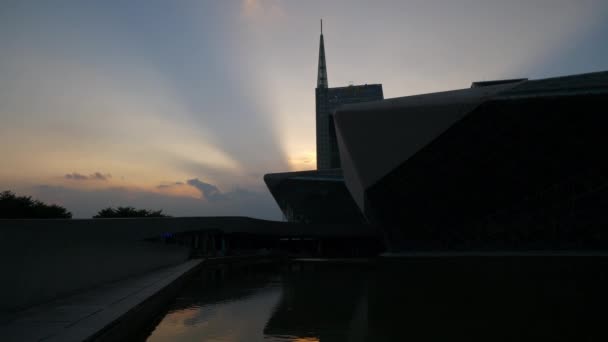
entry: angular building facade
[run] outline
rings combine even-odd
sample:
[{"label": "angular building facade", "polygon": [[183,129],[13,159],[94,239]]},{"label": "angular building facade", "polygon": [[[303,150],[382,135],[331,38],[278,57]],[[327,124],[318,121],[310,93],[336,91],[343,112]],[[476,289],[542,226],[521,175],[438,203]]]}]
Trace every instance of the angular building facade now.
[{"label": "angular building facade", "polygon": [[330,169],[326,170],[316,170],[265,174],[264,180],[287,221],[299,223],[353,224],[365,223],[365,219],[345,185],[341,169]]},{"label": "angular building facade", "polygon": [[605,209],[608,205],[608,156],[604,150],[608,143],[606,106],[608,102],[608,72],[595,73],[537,80],[515,80],[475,83],[468,89],[390,99],[373,103],[345,106],[338,110],[334,116],[346,184],[354,199],[368,220],[381,226],[391,251],[436,250],[592,250],[608,248],[608,216]]}]

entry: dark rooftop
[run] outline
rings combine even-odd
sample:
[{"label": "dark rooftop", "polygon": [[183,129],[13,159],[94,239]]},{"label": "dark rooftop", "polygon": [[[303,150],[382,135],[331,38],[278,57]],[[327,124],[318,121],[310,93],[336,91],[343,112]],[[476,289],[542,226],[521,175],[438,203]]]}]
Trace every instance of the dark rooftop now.
[{"label": "dark rooftop", "polygon": [[500,97],[534,97],[547,96],[585,94],[596,94],[608,92],[608,70],[602,72],[598,72],[568,76],[543,79],[524,82],[505,92],[500,94]]},{"label": "dark rooftop", "polygon": [[484,81],[480,81],[474,82],[471,84],[471,88],[483,87],[497,85],[504,84],[521,82],[529,80],[526,78],[520,78],[518,79],[510,79],[500,80]]}]

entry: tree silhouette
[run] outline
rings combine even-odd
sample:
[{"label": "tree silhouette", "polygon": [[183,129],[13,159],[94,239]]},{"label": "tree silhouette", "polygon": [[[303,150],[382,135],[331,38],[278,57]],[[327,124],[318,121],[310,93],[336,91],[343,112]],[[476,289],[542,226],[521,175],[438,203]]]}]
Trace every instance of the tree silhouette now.
[{"label": "tree silhouette", "polygon": [[146,217],[170,217],[162,213],[162,210],[153,211],[144,209],[136,209],[132,207],[117,207],[116,209],[109,207],[101,210],[92,218],[123,218]]},{"label": "tree silhouette", "polygon": [[38,200],[34,200],[29,196],[16,196],[12,191],[4,191],[0,193],[0,218],[7,219],[17,219],[32,218],[36,219],[59,218],[72,218],[72,214],[63,207],[54,204],[48,205]]}]

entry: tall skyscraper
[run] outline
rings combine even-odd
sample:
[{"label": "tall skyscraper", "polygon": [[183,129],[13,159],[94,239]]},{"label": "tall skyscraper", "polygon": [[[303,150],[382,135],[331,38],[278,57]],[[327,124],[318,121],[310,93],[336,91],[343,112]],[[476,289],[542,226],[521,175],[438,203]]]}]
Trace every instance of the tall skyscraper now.
[{"label": "tall skyscraper", "polygon": [[340,160],[336,135],[332,114],[339,106],[343,104],[382,100],[383,96],[382,85],[376,84],[329,88],[328,81],[322,25],[321,20],[321,27],[316,95],[316,135],[317,169],[327,169],[340,168]]}]

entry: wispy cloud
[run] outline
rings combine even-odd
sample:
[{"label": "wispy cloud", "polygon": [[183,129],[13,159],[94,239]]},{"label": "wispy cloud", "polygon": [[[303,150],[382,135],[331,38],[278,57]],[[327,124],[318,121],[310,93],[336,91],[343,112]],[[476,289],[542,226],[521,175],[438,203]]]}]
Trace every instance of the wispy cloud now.
[{"label": "wispy cloud", "polygon": [[63,175],[65,179],[78,181],[95,180],[102,181],[106,181],[112,177],[110,173],[104,174],[100,172],[96,172],[89,175],[88,176],[80,173],[74,172],[71,173]]},{"label": "wispy cloud", "polygon": [[74,172],[75,173],[67,174],[64,176],[66,179],[75,180],[87,180],[88,178],[88,176],[84,175]]},{"label": "wispy cloud", "polygon": [[177,181],[179,182],[175,182],[168,184],[161,184],[157,186],[157,189],[165,189],[172,188],[172,187],[184,185],[184,184],[185,183]]}]

